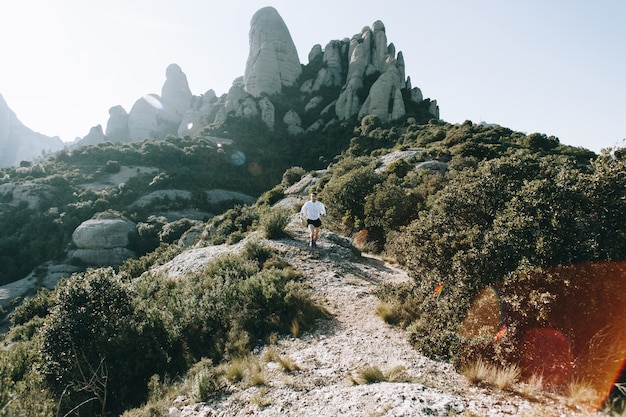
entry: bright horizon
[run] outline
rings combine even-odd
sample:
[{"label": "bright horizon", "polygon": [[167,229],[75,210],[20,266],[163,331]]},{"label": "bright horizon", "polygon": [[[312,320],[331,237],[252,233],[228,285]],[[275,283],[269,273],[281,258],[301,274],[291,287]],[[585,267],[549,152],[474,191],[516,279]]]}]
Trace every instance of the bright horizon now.
[{"label": "bright horizon", "polygon": [[232,0],[218,4],[201,0],[182,0],[176,4],[163,0],[54,0],[5,1],[0,7],[0,44],[3,56],[0,68],[0,93],[21,122],[32,130],[67,141],[87,135],[92,127],[100,124],[105,130],[110,107],[120,105],[129,112],[136,100],[149,93],[160,94],[168,64],[177,63],[184,72],[194,96],[213,89],[218,96],[227,93],[234,80],[243,75],[249,50],[248,35],[250,20],[255,12],[265,6],[275,7],[289,29],[302,64],[308,63],[308,53],[316,43],[324,47],[330,40],[349,38],[379,19],[385,24],[388,41],[404,54],[406,74],[426,98],[437,100],[442,120],[452,123],[479,122],[493,123],[525,133],[539,132],[558,137],[562,144],[585,147],[596,152],[606,147],[625,146],[626,77],[625,28],[626,2],[611,0],[596,2],[556,0],[548,1],[504,2],[496,0],[388,2],[365,6],[363,1],[338,1],[318,0],[306,5],[293,1]]}]

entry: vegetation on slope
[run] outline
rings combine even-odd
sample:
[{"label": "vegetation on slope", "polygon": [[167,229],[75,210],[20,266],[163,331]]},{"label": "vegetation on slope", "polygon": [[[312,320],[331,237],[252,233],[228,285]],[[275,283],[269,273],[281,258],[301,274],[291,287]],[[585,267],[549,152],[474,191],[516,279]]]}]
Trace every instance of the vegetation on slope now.
[{"label": "vegetation on slope", "polygon": [[[315,317],[318,313],[297,282],[297,274],[257,248],[243,257],[229,257],[210,265],[208,270],[178,283],[145,273],[150,267],[170,259],[181,249],[173,244],[186,226],[182,224],[164,242],[163,224],[149,218],[156,207],[128,209],[147,190],[174,188],[194,191],[194,206],[223,214],[207,225],[209,243],[234,243],[265,221],[278,223],[282,216],[263,218],[263,207],[280,199],[286,187],[311,170],[327,168],[317,187],[329,213],[331,228],[354,237],[364,248],[393,257],[409,269],[415,281],[410,287],[381,287],[381,297],[396,310],[386,314],[406,326],[416,347],[431,357],[458,362],[469,351],[505,365],[519,359],[516,341],[529,324],[542,322],[556,302],[559,286],[576,287],[583,278],[575,274],[552,274],[539,291],[520,291],[514,283],[546,280],[541,273],[562,265],[623,260],[626,255],[625,153],[620,149],[598,155],[586,150],[561,145],[558,139],[541,134],[526,135],[500,126],[452,125],[436,120],[423,124],[400,122],[384,126],[375,117],[367,116],[357,126],[350,121],[324,132],[290,137],[282,132],[269,132],[259,120],[237,121],[231,118],[193,138],[169,138],[164,141],[98,145],[62,152],[41,163],[43,170],[4,169],[4,182],[52,185],[37,209],[3,206],[0,252],[6,268],[3,283],[22,276],[43,261],[62,257],[74,227],[97,214],[110,209],[145,225],[135,244],[142,257],[116,270],[102,269],[75,275],[53,291],[44,291],[24,304],[12,317],[11,347],[2,352],[0,378],[3,410],[35,410],[29,415],[51,415],[59,401],[64,412],[84,402],[85,414],[99,415],[103,408],[116,413],[145,400],[151,375],[180,375],[202,357],[217,361],[249,349],[251,343],[275,331],[288,331],[294,317]],[[501,300],[513,321],[496,324],[496,336],[463,338],[463,326],[474,300],[487,288],[517,288]],[[257,206],[211,207],[201,194],[208,188],[225,188],[260,196]],[[116,171],[121,166],[157,167],[156,173],[136,176],[120,187],[100,191],[80,186]],[[394,152],[411,152],[394,162],[381,167],[382,157]],[[234,138],[234,145],[218,147],[205,136]],[[38,407],[26,400],[35,392],[42,392]],[[128,365],[114,370],[108,365],[112,359]],[[533,310],[521,311],[516,305],[533,305]],[[179,207],[180,202],[165,202],[168,207]],[[506,336],[498,336],[504,323]]]}]

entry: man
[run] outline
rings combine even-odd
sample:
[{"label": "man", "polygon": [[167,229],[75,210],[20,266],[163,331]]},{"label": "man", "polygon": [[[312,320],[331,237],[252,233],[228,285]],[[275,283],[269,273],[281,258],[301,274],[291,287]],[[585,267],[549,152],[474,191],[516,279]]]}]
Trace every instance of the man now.
[{"label": "man", "polygon": [[310,245],[313,249],[317,247],[316,243],[318,238],[321,225],[321,217],[326,216],[325,206],[321,202],[317,200],[317,193],[313,191],[310,195],[310,200],[303,205],[300,212],[302,219],[305,220],[310,232]]}]

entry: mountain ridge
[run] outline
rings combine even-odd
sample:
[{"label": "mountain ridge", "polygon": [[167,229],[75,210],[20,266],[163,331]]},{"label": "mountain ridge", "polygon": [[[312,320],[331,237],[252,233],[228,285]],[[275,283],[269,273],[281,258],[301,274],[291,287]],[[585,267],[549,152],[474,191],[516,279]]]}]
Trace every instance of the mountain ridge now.
[{"label": "mountain ridge", "polygon": [[[148,93],[138,99],[129,111],[118,105],[111,106],[105,129],[100,125],[93,126],[83,138],[64,144],[56,137],[53,143],[23,146],[21,155],[6,153],[0,167],[16,165],[23,160],[31,160],[40,155],[42,150],[53,151],[66,147],[75,148],[82,145],[103,143],[107,141],[126,142],[148,139],[162,139],[169,135],[196,135],[209,125],[221,124],[229,117],[260,118],[270,131],[285,125],[290,135],[329,129],[330,125],[353,118],[359,120],[368,115],[375,115],[385,122],[406,117],[423,120],[440,117],[436,101],[424,100],[420,89],[411,85],[411,78],[407,77],[402,52],[397,53],[392,42],[388,44],[384,24],[379,20],[349,38],[329,41],[324,48],[319,44],[313,46],[308,56],[309,62],[301,65],[287,26],[275,8],[266,7],[257,11],[251,19],[249,52],[243,76],[235,78],[229,91],[218,98],[212,89],[198,96],[191,92],[184,71],[174,62],[165,69],[166,79],[159,94]],[[0,139],[14,147],[25,141],[28,136],[19,132],[10,132]],[[287,108],[277,107],[276,101],[290,88],[293,96]],[[0,117],[0,133],[7,129],[2,121]],[[7,105],[4,111],[0,106],[0,113],[11,114]]]}]

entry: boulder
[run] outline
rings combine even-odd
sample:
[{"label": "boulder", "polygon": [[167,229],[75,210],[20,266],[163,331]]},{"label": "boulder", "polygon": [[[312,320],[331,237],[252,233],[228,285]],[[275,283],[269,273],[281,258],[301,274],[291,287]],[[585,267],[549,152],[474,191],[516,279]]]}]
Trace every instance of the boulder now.
[{"label": "boulder", "polygon": [[136,254],[131,250],[124,248],[110,248],[106,249],[102,248],[103,249],[79,249],[72,251],[68,254],[70,260],[79,262],[86,265],[103,267],[108,266],[116,267],[120,265],[125,261],[129,259],[136,258]]},{"label": "boulder", "polygon": [[287,27],[279,13],[272,7],[263,7],[252,16],[249,34],[249,41],[250,47],[244,75],[245,90],[253,96],[258,97],[264,94],[270,94],[280,93],[283,86],[292,86],[300,75],[302,70],[297,51]]},{"label": "boulder", "polygon": [[136,232],[136,226],[133,222],[120,218],[105,218],[101,219],[91,219],[83,222],[75,229],[72,235],[72,239],[75,245],[80,249],[100,249],[123,248],[129,244],[129,235]]}]

